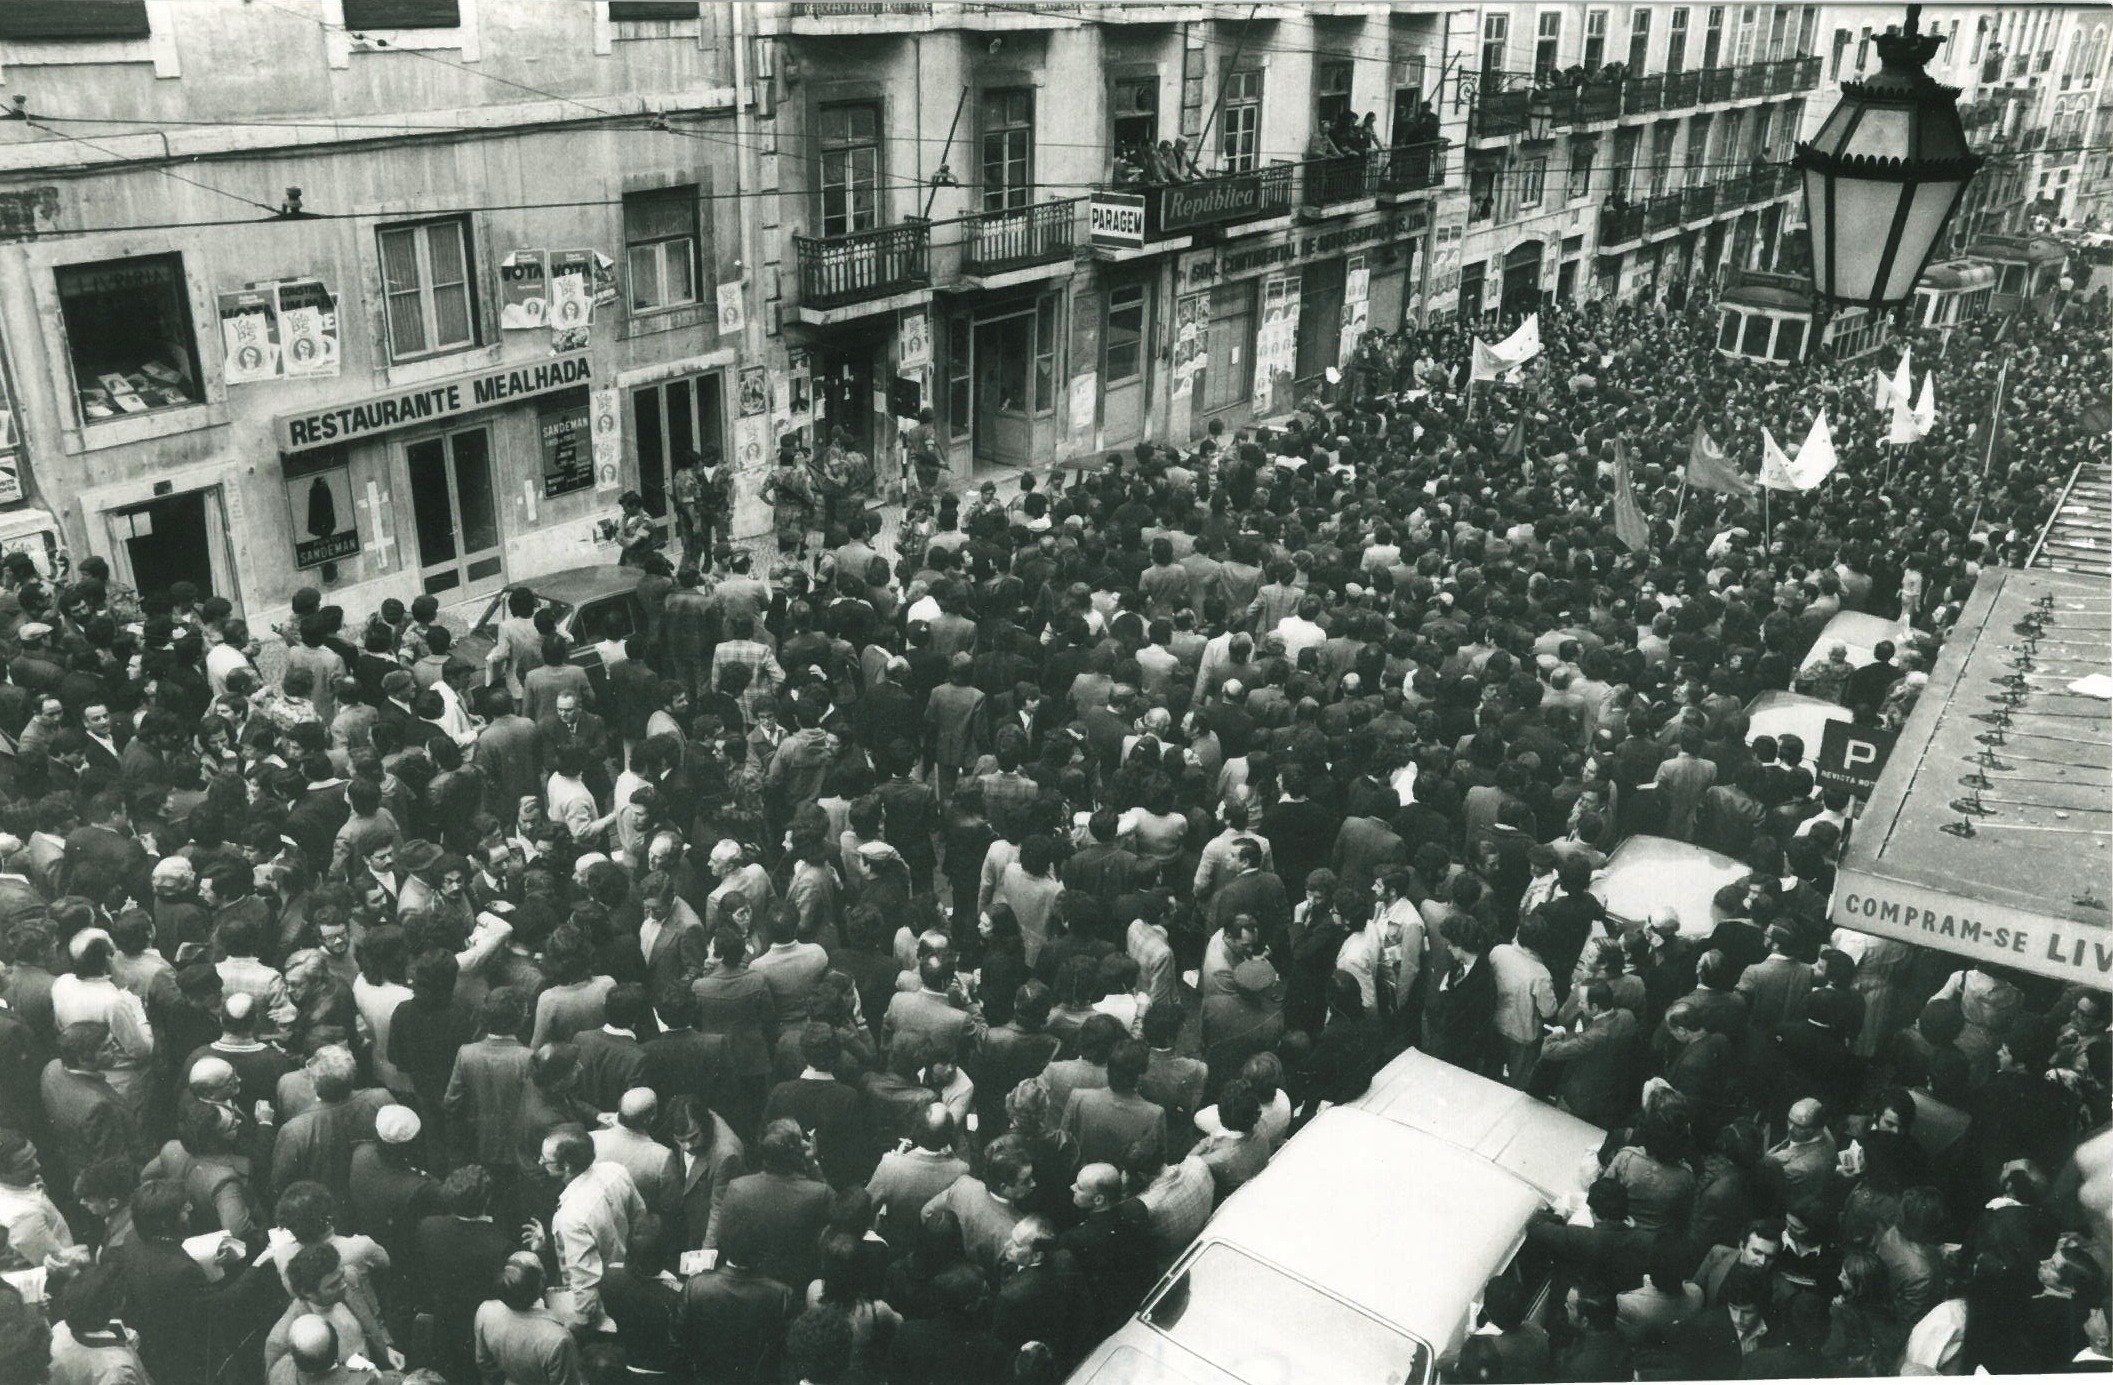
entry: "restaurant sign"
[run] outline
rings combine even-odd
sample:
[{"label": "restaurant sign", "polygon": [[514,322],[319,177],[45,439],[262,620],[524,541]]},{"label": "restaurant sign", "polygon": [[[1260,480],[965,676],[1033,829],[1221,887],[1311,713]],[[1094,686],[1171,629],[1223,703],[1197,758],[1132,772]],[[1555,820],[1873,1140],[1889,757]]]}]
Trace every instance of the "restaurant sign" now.
[{"label": "restaurant sign", "polygon": [[279,416],[274,422],[281,450],[289,453],[376,436],[402,428],[484,410],[517,400],[593,383],[588,354],[579,352],[525,365],[501,368],[410,387],[379,396],[305,413]]}]

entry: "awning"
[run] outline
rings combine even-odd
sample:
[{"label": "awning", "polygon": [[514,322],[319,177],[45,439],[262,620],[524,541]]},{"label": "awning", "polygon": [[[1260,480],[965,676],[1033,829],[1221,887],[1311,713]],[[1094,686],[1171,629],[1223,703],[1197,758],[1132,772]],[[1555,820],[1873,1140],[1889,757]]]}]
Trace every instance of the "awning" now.
[{"label": "awning", "polygon": [[2113,618],[2105,585],[2053,573],[1997,569],[1983,572],[1851,835],[1833,895],[1832,920],[1840,927],[1898,939],[2071,982],[2104,987],[2113,976],[2113,775],[2113,702],[2071,685],[2113,674]]}]

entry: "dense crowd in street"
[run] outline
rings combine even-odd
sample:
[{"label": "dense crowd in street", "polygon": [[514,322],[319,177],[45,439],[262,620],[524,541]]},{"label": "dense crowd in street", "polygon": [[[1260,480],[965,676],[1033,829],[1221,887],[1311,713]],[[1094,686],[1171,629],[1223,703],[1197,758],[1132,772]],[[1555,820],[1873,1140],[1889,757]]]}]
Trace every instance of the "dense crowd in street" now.
[{"label": "dense crowd in street", "polygon": [[[2102,300],[1916,342],[1943,404],[1930,438],[1887,447],[1866,360],[1784,367],[1725,361],[1700,296],[1677,311],[1614,303],[1542,311],[1543,352],[1518,385],[1467,387],[1468,336],[1457,327],[1367,340],[1330,393],[1289,420],[949,495],[939,456],[919,451],[920,494],[887,553],[863,504],[779,505],[779,562],[724,542],[731,476],[682,480],[664,547],[636,505],[623,524],[643,628],[599,630],[590,668],[524,588],[486,641],[441,620],[431,598],[356,618],[303,591],[285,628],[255,631],[210,593],[123,591],[95,559],[55,582],[11,556],[0,601],[0,1228],[0,1384],[636,1381],[917,1385],[1059,1380],[1303,1125],[1410,1046],[1534,1094],[1610,1132],[1574,1199],[1529,1228],[1554,1290],[1541,1319],[1494,1283],[1448,1377],[1512,1381],[2057,1371],[2107,1365],[2105,1225],[2079,1209],[2072,1150],[2108,1118],[2109,997],[1830,927],[1829,890],[1854,805],[1814,782],[1808,746],[1748,734],[1747,701],[1795,682],[1870,719],[1904,719],[1981,565],[2019,560],[2075,464],[2101,457],[2109,324]],[[1612,923],[1590,885],[1616,844],[1641,831],[1715,847],[1751,867],[1701,918]],[[1842,465],[1816,490],[1739,498],[1681,484],[1698,425],[1751,476],[1762,430],[1795,439],[1826,409]],[[1876,664],[1797,671],[1831,616],[1861,609],[1904,625]],[[1617,448],[1630,454],[1651,541],[1632,552],[1612,516]],[[1991,400],[2004,361],[2008,391],[1990,464]]]}]

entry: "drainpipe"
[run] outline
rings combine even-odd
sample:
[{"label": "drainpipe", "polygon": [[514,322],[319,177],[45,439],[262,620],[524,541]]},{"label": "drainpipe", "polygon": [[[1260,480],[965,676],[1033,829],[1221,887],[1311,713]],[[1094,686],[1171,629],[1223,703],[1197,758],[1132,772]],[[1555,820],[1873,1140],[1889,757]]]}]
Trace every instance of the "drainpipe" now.
[{"label": "drainpipe", "polygon": [[737,4],[726,7],[730,18],[735,96],[734,113],[736,152],[736,206],[739,230],[739,249],[742,290],[747,301],[741,350],[744,362],[753,363],[761,356],[761,313],[766,306],[759,292],[761,268],[757,256],[756,215],[751,194],[760,192],[760,155],[756,147],[750,85],[749,7]]}]

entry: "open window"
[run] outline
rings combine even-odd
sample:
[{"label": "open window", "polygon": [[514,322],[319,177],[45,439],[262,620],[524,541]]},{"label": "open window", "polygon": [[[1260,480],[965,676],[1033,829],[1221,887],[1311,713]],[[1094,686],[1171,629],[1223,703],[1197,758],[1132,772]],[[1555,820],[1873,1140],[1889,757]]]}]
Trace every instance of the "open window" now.
[{"label": "open window", "polygon": [[90,424],[135,414],[203,402],[191,305],[181,254],[171,253],[57,267],[55,276],[81,422]]}]

